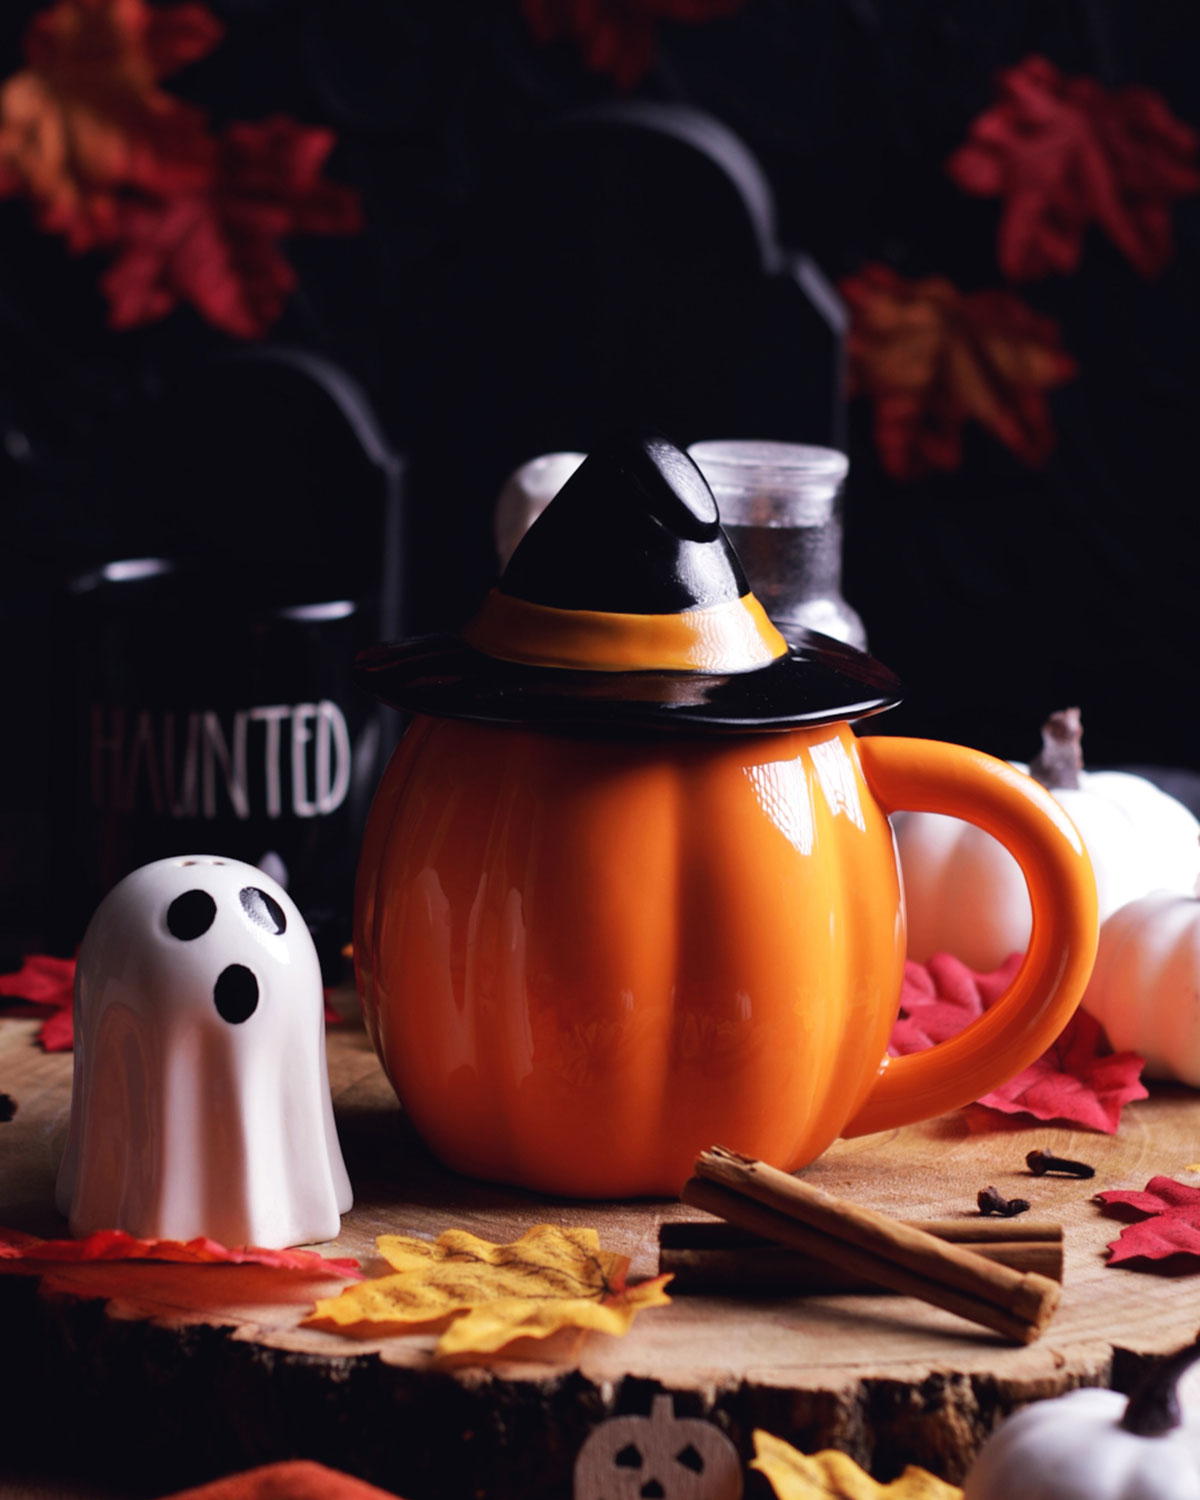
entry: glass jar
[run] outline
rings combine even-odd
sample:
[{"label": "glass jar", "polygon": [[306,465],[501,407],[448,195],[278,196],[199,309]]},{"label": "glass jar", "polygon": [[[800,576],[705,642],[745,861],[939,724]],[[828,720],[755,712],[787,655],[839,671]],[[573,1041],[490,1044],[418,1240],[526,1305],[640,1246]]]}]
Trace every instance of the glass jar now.
[{"label": "glass jar", "polygon": [[818,631],[864,650],[867,635],[860,617],[841,595],[842,541],[842,496],[849,465],[844,453],[824,447],[755,440],[719,440],[694,443],[688,450],[713,491],[724,527],[742,563],[751,587],[785,638],[796,627]]}]

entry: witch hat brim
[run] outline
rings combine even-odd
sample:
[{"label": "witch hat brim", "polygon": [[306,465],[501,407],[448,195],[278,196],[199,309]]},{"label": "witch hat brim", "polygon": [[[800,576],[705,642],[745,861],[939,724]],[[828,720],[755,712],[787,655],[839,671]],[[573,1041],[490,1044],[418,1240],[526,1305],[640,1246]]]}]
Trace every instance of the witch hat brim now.
[{"label": "witch hat brim", "polygon": [[815,632],[803,632],[770,665],[729,675],[694,672],[597,672],[533,666],[496,659],[452,636],[430,636],[369,649],[356,660],[357,679],[381,702],[414,713],[510,724],[687,729],[733,732],[771,731],[867,716],[895,705],[901,697],[899,679],[872,657]]},{"label": "witch hat brim", "polygon": [[431,636],[370,649],[355,662],[360,683],[382,702],[415,713],[511,724],[689,729],[740,732],[783,729],[869,715],[899,702],[899,682],[889,670],[862,651],[811,631],[785,641],[751,592],[703,477],[687,455],[660,437],[615,442],[591,454],[527,532],[476,619],[458,636]]}]

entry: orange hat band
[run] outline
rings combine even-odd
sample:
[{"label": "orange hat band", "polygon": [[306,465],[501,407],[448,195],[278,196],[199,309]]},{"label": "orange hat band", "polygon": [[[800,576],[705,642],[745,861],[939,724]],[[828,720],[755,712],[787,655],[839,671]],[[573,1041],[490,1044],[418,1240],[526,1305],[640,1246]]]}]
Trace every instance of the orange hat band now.
[{"label": "orange hat band", "polygon": [[462,633],[467,644],[494,657],[526,665],[606,672],[669,670],[723,674],[743,672],[767,665],[787,652],[787,645],[753,593],[713,606],[660,615],[561,609],[535,604],[492,589],[479,613]]}]

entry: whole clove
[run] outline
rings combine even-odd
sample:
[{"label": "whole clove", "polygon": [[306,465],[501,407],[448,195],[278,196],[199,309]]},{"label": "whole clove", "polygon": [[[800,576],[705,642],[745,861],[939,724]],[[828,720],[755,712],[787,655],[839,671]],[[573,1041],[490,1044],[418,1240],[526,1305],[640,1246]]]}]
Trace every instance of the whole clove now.
[{"label": "whole clove", "polygon": [[1026,1155],[1026,1165],[1032,1174],[1039,1177],[1049,1174],[1063,1175],[1081,1179],[1092,1178],[1095,1174],[1095,1168],[1085,1163],[1058,1157],[1051,1152],[1035,1149]]},{"label": "whole clove", "polygon": [[993,1214],[1008,1218],[1016,1216],[1029,1210],[1031,1206],[1029,1201],[1019,1198],[1007,1199],[993,1186],[988,1186],[977,1194],[978,1211],[985,1216]]}]

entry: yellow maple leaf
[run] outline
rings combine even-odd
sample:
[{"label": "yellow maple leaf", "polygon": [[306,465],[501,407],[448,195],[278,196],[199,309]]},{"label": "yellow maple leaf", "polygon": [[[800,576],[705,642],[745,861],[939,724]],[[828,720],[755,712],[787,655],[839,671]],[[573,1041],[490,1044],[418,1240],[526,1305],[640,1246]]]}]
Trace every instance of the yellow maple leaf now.
[{"label": "yellow maple leaf", "polygon": [[834,1450],[826,1450],[813,1455],[804,1455],[780,1439],[757,1429],[753,1435],[756,1455],[750,1466],[765,1474],[779,1500],[870,1500],[962,1500],[962,1490],[915,1466],[908,1466],[897,1480],[882,1484],[863,1471],[847,1454]]},{"label": "yellow maple leaf", "polygon": [[434,1352],[440,1356],[492,1355],[521,1339],[543,1339],[563,1329],[594,1330],[616,1335],[627,1332],[639,1310],[670,1302],[664,1290],[669,1274],[627,1287],[628,1256],[601,1249],[595,1229],[534,1225],[515,1242],[497,1245],[461,1230],[447,1230],[435,1241],[388,1235],[377,1238],[377,1249],[392,1271],[359,1283],[335,1297],[318,1301],[306,1324],[354,1337],[443,1331]]}]

